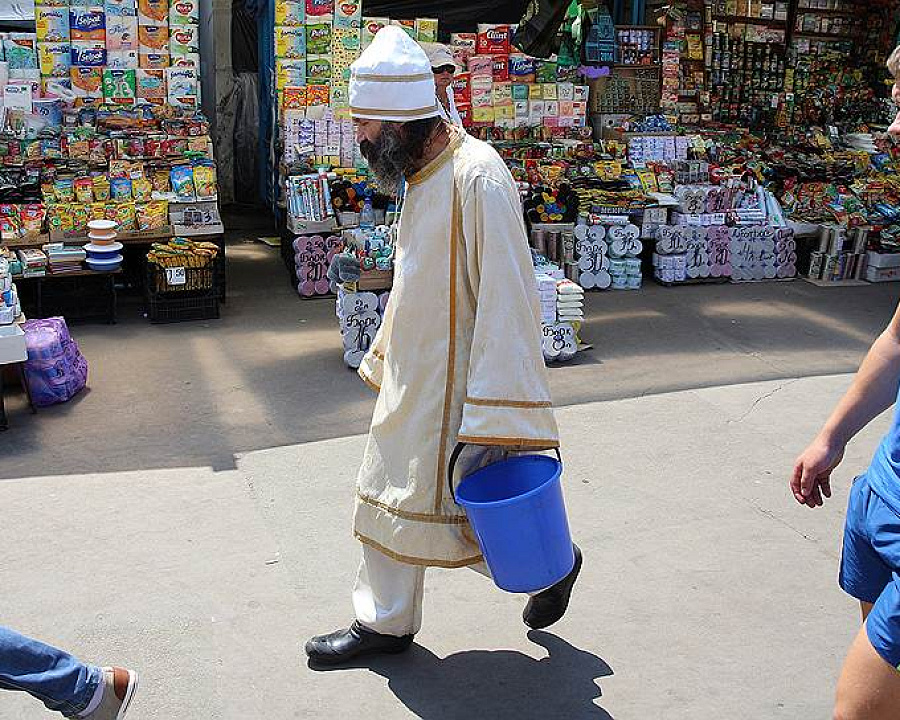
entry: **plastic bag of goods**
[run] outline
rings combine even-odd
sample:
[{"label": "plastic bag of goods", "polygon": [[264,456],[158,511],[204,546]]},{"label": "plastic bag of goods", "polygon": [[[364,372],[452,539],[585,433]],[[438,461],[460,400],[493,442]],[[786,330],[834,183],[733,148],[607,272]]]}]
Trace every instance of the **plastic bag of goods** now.
[{"label": "plastic bag of goods", "polygon": [[70,335],[63,317],[28,320],[22,326],[25,334],[28,357],[25,367],[25,372],[33,402],[37,406],[46,406],[68,401],[86,386],[88,366],[76,343]]}]

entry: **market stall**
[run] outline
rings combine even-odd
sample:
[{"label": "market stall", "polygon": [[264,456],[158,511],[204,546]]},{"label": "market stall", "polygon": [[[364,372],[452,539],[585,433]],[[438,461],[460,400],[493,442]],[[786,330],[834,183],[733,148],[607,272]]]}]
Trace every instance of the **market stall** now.
[{"label": "market stall", "polygon": [[[219,216],[216,171],[208,121],[200,113],[199,5],[161,0],[109,0],[104,4],[70,4],[63,0],[37,2],[31,32],[10,32],[0,35],[0,86],[3,90],[0,120],[0,252],[11,266],[23,302],[31,315],[96,316],[115,321],[116,293],[124,289],[146,295],[151,320],[216,316],[224,290],[224,230]],[[209,281],[201,293],[185,291],[182,272],[169,275],[164,294],[152,279],[157,265],[146,258],[162,245],[183,252],[189,268],[192,260],[188,238],[215,244],[218,249]],[[105,248],[88,229],[92,221],[105,221],[115,228],[116,240]],[[159,315],[153,310],[171,300],[173,304]]]}]

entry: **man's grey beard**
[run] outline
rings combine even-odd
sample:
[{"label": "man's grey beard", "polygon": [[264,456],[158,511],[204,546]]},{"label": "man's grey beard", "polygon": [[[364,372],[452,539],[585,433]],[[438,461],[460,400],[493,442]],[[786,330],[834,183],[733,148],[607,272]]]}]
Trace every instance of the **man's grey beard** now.
[{"label": "man's grey beard", "polygon": [[360,141],[360,148],[362,155],[366,158],[380,188],[387,193],[394,193],[399,192],[404,177],[412,173],[421,158],[412,156],[412,149],[403,140],[400,123],[384,122],[378,137],[373,143],[366,140]]}]

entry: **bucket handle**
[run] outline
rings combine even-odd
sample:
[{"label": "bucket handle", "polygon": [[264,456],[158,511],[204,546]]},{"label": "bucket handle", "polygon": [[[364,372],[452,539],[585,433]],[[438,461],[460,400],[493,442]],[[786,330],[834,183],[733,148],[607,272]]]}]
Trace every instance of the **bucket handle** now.
[{"label": "bucket handle", "polygon": [[[458,460],[467,443],[462,442],[458,442],[452,452],[449,460],[448,473],[448,487],[450,492],[450,496],[456,504],[455,489],[453,485],[453,478]],[[553,449],[561,465],[562,463],[560,449],[557,447]]]}]

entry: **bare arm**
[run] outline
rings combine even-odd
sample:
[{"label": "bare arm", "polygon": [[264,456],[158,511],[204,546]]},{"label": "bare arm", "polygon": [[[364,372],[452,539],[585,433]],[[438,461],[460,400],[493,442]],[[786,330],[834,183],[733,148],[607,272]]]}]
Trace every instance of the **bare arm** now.
[{"label": "bare arm", "polygon": [[869,350],[851,386],[816,437],[796,461],[791,482],[791,489],[798,502],[814,507],[822,504],[822,495],[830,497],[830,474],[843,458],[846,444],[874,418],[895,402],[900,380],[900,305],[891,321]]}]

